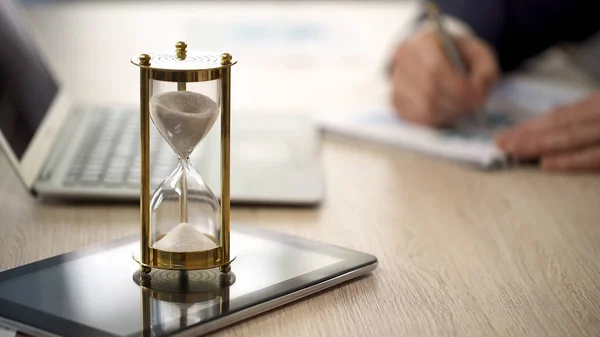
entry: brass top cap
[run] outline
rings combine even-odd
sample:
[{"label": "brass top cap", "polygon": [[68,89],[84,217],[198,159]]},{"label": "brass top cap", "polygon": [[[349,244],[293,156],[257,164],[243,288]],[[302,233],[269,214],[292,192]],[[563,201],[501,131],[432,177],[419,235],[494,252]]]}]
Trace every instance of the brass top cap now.
[{"label": "brass top cap", "polygon": [[[178,71],[197,71],[218,69],[233,66],[237,61],[228,53],[221,53],[215,52],[187,50],[187,43],[180,41],[176,43],[175,53],[171,52],[155,53],[149,53],[135,56],[130,60],[134,65],[147,67],[152,69]],[[149,64],[145,61],[149,58]]]}]

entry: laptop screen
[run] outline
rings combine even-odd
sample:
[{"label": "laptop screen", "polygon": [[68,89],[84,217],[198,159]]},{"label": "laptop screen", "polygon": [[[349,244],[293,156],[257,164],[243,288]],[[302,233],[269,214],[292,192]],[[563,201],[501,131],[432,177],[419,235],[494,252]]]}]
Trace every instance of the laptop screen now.
[{"label": "laptop screen", "polygon": [[0,130],[17,158],[21,159],[41,123],[53,100],[58,90],[57,84],[52,77],[37,53],[22,21],[19,10],[11,1],[1,0],[0,5],[0,54]]}]

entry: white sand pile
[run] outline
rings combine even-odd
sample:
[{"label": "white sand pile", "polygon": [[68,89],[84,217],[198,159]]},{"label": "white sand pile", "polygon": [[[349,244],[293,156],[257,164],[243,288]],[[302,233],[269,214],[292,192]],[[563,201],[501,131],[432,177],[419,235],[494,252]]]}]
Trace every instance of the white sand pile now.
[{"label": "white sand pile", "polygon": [[209,250],[217,247],[216,244],[205,235],[200,232],[187,223],[184,222],[178,225],[161,239],[154,244],[153,248],[164,251],[175,252],[185,252]]}]

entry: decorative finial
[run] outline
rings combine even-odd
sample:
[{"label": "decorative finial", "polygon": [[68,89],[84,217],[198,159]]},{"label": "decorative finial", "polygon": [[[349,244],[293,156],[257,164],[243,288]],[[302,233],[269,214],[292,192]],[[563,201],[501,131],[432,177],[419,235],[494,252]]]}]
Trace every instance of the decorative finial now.
[{"label": "decorative finial", "polygon": [[151,58],[148,54],[142,54],[138,57],[139,61],[139,65],[142,66],[150,66],[150,62]]},{"label": "decorative finial", "polygon": [[224,65],[230,64],[232,60],[232,58],[231,54],[227,53],[223,53],[222,55],[221,53],[221,64]]},{"label": "decorative finial", "polygon": [[179,60],[185,60],[187,51],[186,48],[187,48],[187,44],[185,42],[181,41],[180,41],[176,43],[176,55]]}]

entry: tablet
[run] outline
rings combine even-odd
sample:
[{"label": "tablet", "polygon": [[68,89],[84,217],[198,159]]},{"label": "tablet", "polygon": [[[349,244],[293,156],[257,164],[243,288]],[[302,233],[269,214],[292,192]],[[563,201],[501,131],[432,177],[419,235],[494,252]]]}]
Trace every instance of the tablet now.
[{"label": "tablet", "polygon": [[251,226],[234,223],[232,227],[231,243],[237,257],[232,264],[233,273],[225,278],[217,269],[184,273],[175,271],[152,270],[150,279],[151,285],[139,283],[138,265],[132,258],[132,253],[139,246],[139,236],[129,237],[81,251],[50,258],[0,273],[0,325],[31,335],[94,336],[155,336],[159,335],[196,336],[205,334],[367,273],[376,268],[377,260],[374,256],[326,244],[264,230]]}]

